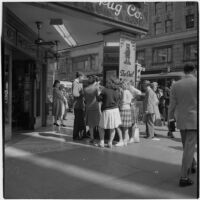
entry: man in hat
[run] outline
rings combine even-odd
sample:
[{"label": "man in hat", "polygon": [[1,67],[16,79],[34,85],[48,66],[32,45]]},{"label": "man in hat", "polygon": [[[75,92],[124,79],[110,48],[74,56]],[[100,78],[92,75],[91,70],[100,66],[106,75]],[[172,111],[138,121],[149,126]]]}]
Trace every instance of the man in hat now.
[{"label": "man in hat", "polygon": [[155,107],[157,102],[156,101],[154,91],[150,88],[151,84],[150,81],[146,80],[143,83],[143,87],[145,91],[144,108],[144,114],[146,126],[146,138],[150,139],[159,140],[156,138],[154,138],[154,130],[155,112]]},{"label": "man in hat", "polygon": [[180,187],[188,186],[193,184],[193,180],[189,179],[189,174],[197,172],[195,167],[196,163],[194,158],[195,146],[197,142],[197,85],[196,70],[193,63],[185,63],[184,69],[185,77],[173,84],[170,93],[170,101],[168,117],[169,115],[169,121],[173,121],[176,119],[177,124],[177,128],[180,129],[182,142],[183,146],[183,152],[182,163],[181,176],[179,184]]}]

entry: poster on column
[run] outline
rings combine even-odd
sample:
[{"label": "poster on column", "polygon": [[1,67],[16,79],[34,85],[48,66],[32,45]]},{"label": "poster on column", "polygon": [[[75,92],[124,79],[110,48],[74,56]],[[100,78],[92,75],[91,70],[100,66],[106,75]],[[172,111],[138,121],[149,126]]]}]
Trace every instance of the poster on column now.
[{"label": "poster on column", "polygon": [[135,59],[136,49],[136,45],[135,41],[131,40],[127,38],[120,38],[120,52],[119,69],[119,79],[129,81],[131,81],[135,83]]}]

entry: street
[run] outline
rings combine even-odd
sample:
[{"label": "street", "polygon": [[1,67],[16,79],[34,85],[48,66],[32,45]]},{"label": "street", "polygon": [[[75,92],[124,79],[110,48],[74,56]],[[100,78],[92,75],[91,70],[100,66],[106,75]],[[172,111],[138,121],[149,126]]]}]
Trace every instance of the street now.
[{"label": "street", "polygon": [[70,199],[124,199],[149,198],[153,199],[176,198],[197,198],[197,174],[190,176],[195,183],[191,187],[181,188],[178,185],[181,167],[182,151],[182,145],[179,132],[175,132],[175,138],[167,138],[167,127],[156,127],[156,132],[160,140],[154,141],[143,138],[145,129],[144,125],[140,125],[140,143],[134,143],[130,144],[126,147],[101,148],[90,145],[88,140],[77,142],[72,141],[73,116],[70,112],[66,121],[67,128],[61,128],[61,133],[57,133],[52,127],[43,127],[33,132],[29,132],[16,135],[11,141],[5,144],[4,181],[4,198],[18,198],[22,199],[35,198],[45,199],[46,198],[57,199],[61,198]]}]

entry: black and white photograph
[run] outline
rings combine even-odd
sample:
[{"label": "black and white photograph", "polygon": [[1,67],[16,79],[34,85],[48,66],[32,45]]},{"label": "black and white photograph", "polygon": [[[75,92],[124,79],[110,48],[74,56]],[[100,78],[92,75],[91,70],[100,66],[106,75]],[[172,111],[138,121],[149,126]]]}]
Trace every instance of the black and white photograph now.
[{"label": "black and white photograph", "polygon": [[13,1],[5,0],[0,2],[1,6],[1,101],[2,163],[1,168],[2,174],[0,195],[2,199],[199,199],[199,48],[199,1],[105,1],[47,1]]}]

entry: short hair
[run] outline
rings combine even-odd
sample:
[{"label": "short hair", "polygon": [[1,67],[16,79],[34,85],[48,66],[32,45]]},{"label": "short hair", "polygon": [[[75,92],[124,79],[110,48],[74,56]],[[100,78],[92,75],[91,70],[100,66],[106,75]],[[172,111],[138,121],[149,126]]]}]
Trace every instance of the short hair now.
[{"label": "short hair", "polygon": [[89,84],[93,84],[95,82],[96,78],[95,76],[89,76],[88,82]]},{"label": "short hair", "polygon": [[83,76],[85,75],[81,72],[76,72],[76,78],[78,78],[82,76]]},{"label": "short hair", "polygon": [[195,65],[193,63],[189,62],[185,64],[184,67],[184,73],[187,74],[193,72],[195,69]]},{"label": "short hair", "polygon": [[95,81],[98,82],[100,81],[100,78],[97,76],[95,76]]},{"label": "short hair", "polygon": [[61,82],[59,80],[55,80],[53,86],[54,88],[58,82],[59,83]]}]

